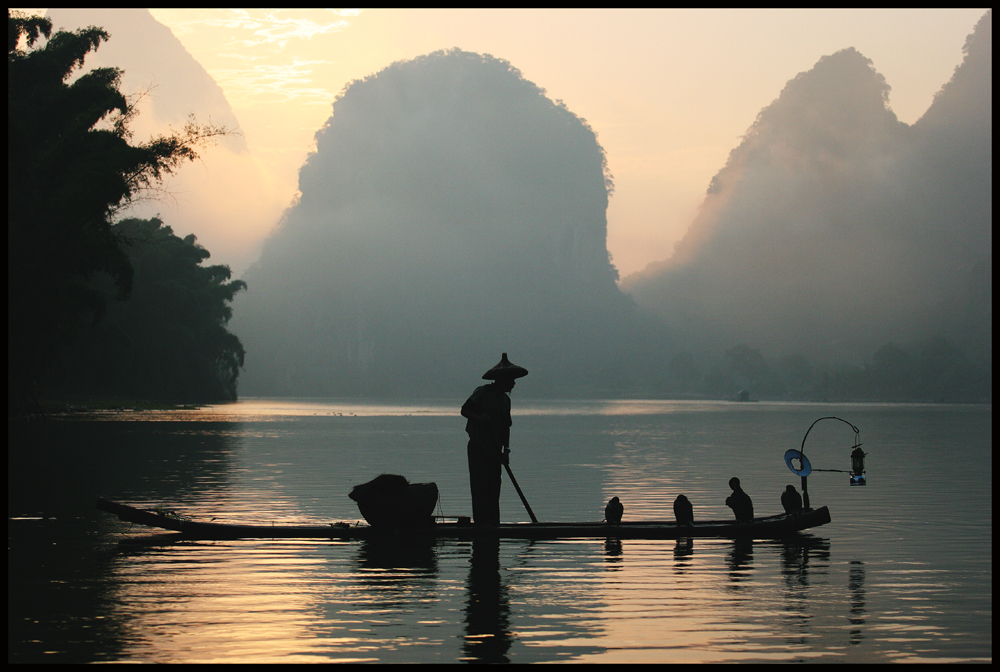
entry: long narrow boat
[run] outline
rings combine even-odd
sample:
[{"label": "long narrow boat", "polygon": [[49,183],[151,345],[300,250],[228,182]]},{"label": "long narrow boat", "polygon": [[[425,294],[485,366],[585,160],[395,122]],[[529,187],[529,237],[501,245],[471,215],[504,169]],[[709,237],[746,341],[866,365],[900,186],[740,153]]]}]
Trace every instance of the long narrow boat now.
[{"label": "long narrow boat", "polygon": [[624,522],[618,525],[593,522],[563,523],[503,523],[499,527],[485,528],[457,522],[439,522],[431,526],[401,530],[378,528],[363,524],[333,523],[326,525],[246,525],[191,521],[151,510],[138,508],[98,498],[97,508],[116,515],[122,520],[179,532],[187,538],[204,539],[230,539],[323,538],[349,540],[400,534],[439,538],[472,538],[486,536],[513,539],[607,538],[630,539],[673,539],[691,537],[771,539],[783,537],[806,529],[823,525],[832,521],[827,507],[811,509],[799,514],[783,514],[759,518],[750,523],[738,523],[734,521],[700,521],[691,526],[681,526],[672,521]]}]

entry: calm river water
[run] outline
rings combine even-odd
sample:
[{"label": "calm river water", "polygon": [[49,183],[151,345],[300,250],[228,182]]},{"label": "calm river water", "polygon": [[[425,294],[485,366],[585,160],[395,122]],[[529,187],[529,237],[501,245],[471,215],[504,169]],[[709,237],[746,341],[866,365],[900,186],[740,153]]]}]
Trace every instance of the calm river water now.
[{"label": "calm river water", "polygon": [[[457,662],[992,661],[992,410],[990,406],[750,403],[639,401],[522,401],[514,391],[511,467],[539,519],[554,521],[601,520],[607,499],[620,496],[628,519],[672,519],[672,499],[683,491],[694,504],[696,518],[729,518],[727,480],[737,474],[760,516],[779,512],[784,485],[800,483],[782,461],[818,417],[838,416],[860,427],[870,484],[851,488],[846,473],[816,473],[808,478],[812,505],[830,507],[832,524],[782,542],[581,540],[476,542],[446,541],[401,548],[374,543],[313,540],[181,541],[94,510],[95,497],[169,508],[199,520],[322,523],[360,518],[349,489],[385,471],[439,484],[442,515],[470,514],[461,399],[408,404],[259,399],[189,411],[101,414],[50,419],[27,428],[9,425],[8,576],[9,662]],[[804,448],[815,468],[848,469],[854,433],[848,425],[831,419],[815,425]],[[504,520],[526,521],[528,516],[505,476],[502,506]]]}]

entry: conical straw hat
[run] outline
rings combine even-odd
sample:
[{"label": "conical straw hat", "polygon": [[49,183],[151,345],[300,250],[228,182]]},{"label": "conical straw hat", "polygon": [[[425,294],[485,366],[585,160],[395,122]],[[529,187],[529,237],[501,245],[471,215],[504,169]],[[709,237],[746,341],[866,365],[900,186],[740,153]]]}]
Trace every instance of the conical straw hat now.
[{"label": "conical straw hat", "polygon": [[507,353],[503,353],[500,362],[485,373],[482,377],[488,380],[496,380],[502,378],[519,378],[528,375],[528,371],[523,367],[513,364],[508,360]]}]

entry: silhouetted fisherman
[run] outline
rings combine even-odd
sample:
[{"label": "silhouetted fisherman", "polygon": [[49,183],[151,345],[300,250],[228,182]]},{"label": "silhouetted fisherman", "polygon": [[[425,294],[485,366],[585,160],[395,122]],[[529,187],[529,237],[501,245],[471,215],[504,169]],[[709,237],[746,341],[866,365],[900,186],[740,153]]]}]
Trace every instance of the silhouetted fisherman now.
[{"label": "silhouetted fisherman", "polygon": [[781,496],[781,503],[786,513],[791,514],[797,514],[802,512],[802,498],[793,485],[787,485],[785,490]]},{"label": "silhouetted fisherman", "polygon": [[680,494],[674,501],[673,506],[676,520],[679,526],[693,526],[693,506],[684,494]]},{"label": "silhouetted fisherman", "polygon": [[503,448],[509,448],[510,428],[512,424],[510,412],[511,404],[508,394],[514,387],[515,379],[528,375],[527,370],[510,362],[504,352],[501,361],[481,377],[494,382],[477,388],[462,406],[461,415],[468,419],[466,430],[470,438],[467,450],[468,455],[474,524],[498,526],[500,522],[499,500],[501,485],[501,467],[508,459]]},{"label": "silhouetted fisherman", "polygon": [[623,516],[623,505],[620,501],[618,496],[614,496],[608,503],[605,508],[605,519],[609,525],[619,525]]},{"label": "silhouetted fisherman", "polygon": [[732,509],[738,522],[753,522],[753,506],[751,498],[741,489],[739,480],[736,476],[730,479],[729,484],[733,491],[733,494],[726,498],[726,505]]}]

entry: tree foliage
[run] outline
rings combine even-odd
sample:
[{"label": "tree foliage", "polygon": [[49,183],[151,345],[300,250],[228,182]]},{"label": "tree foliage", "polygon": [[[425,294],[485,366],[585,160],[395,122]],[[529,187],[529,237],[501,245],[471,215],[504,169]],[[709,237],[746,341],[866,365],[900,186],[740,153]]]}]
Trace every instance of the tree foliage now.
[{"label": "tree foliage", "polygon": [[109,308],[100,323],[87,330],[67,349],[55,383],[65,395],[99,394],[104,396],[182,401],[235,400],[237,375],[244,362],[244,350],[238,338],[225,328],[232,315],[230,304],[236,293],[247,287],[243,280],[232,280],[228,266],[201,266],[210,253],[198,244],[193,234],[182,239],[156,218],[150,220],[126,219],[112,226],[115,235],[125,243],[134,272],[133,290],[128,301],[113,301],[114,286],[109,276],[95,280],[95,290],[105,292]]},{"label": "tree foliage", "polygon": [[164,176],[176,170],[183,162],[197,158],[196,148],[228,130],[189,122],[182,131],[132,145],[129,124],[136,114],[135,99],[129,99],[118,89],[122,72],[116,68],[98,68],[71,80],[89,54],[111,37],[96,27],[52,34],[51,22],[41,17],[28,17],[8,11],[8,361],[9,399],[13,402],[32,394],[38,379],[55,361],[58,348],[72,342],[82,327],[99,319],[105,310],[107,297],[92,281],[97,273],[111,278],[120,299],[130,295],[134,273],[119,232],[112,225],[113,216],[132,201],[157,188]]}]

